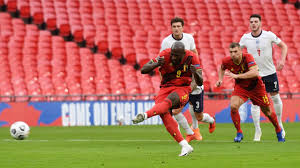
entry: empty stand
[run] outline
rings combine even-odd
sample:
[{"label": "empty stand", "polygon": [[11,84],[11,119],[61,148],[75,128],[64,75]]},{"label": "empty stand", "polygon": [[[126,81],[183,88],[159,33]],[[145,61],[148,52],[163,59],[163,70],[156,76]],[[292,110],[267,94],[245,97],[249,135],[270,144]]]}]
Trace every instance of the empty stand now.
[{"label": "empty stand", "polygon": [[[0,87],[1,95],[16,96],[15,98],[1,97],[3,101],[25,101],[29,99],[24,95],[33,95],[32,101],[49,100],[107,100],[112,98],[106,94],[126,94],[155,93],[159,87],[160,79],[158,75],[152,76],[142,75],[131,66],[137,63],[141,66],[158,55],[162,39],[171,33],[170,26],[170,21],[175,15],[185,19],[184,31],[194,35],[200,58],[202,62],[204,79],[211,82],[205,84],[207,91],[215,90],[214,85],[217,78],[217,68],[223,56],[228,56],[228,45],[233,41],[238,42],[242,35],[249,31],[249,16],[254,12],[262,15],[264,29],[273,31],[289,46],[289,53],[284,70],[278,73],[281,92],[299,92],[299,78],[300,49],[296,46],[300,46],[300,10],[296,10],[292,5],[283,5],[280,0],[271,1],[263,0],[223,0],[219,1],[211,0],[202,1],[198,0],[157,0],[153,1],[145,0],[115,0],[111,1],[95,0],[84,0],[80,1],[68,0],[6,0],[0,1],[0,5],[6,3],[7,13],[0,13],[0,69],[2,73]],[[225,79],[223,91],[231,90],[233,86],[232,81]],[[37,95],[75,95],[69,98],[59,97],[40,97]],[[280,56],[280,50],[275,47],[274,61],[276,62]],[[146,97],[130,97],[120,96],[120,99],[146,99]],[[10,13],[18,12],[21,19],[11,18]],[[22,19],[31,19],[33,24],[25,25]],[[85,42],[87,48],[80,48],[76,43]],[[37,26],[45,24],[47,30],[39,30]],[[92,53],[90,49],[96,46],[98,53]],[[119,59],[126,59],[126,65],[121,65]],[[81,94],[94,95],[107,95],[105,96],[90,96],[82,97]],[[111,52],[111,59],[107,59],[105,54]],[[53,31],[57,31],[59,36],[53,36]],[[65,42],[66,37],[71,41]]]}]

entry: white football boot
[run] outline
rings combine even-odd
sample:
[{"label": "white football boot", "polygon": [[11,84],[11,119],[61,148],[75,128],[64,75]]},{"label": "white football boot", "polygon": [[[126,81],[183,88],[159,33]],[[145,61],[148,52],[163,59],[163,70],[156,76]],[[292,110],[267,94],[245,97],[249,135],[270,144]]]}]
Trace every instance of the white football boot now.
[{"label": "white football boot", "polygon": [[180,152],[179,156],[186,156],[190,154],[192,151],[193,153],[193,147],[192,146],[188,144],[189,145],[184,145],[181,150],[181,154]]},{"label": "white football boot", "polygon": [[146,119],[145,114],[146,113],[141,113],[137,114],[135,118],[132,120],[133,124],[137,124],[145,120]]}]

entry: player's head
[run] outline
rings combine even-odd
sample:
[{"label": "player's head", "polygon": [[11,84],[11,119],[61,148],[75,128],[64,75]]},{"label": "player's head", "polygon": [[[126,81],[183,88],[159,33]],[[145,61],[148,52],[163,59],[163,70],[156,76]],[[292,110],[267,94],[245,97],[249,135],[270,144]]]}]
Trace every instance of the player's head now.
[{"label": "player's head", "polygon": [[252,32],[256,32],[261,30],[261,16],[258,14],[253,14],[251,15],[249,21],[250,19],[250,28]]},{"label": "player's head", "polygon": [[242,58],[242,49],[240,48],[240,44],[235,42],[234,42],[232,43],[231,43],[229,47],[230,55],[233,60],[239,60],[240,58],[241,56]]},{"label": "player's head", "polygon": [[171,20],[171,25],[172,33],[175,38],[181,38],[183,32],[184,20],[182,18],[176,17]]},{"label": "player's head", "polygon": [[186,53],[185,52],[185,47],[183,43],[178,41],[177,41],[173,43],[171,47],[171,52],[170,57],[171,55],[171,61],[173,65],[177,65],[180,64]]}]

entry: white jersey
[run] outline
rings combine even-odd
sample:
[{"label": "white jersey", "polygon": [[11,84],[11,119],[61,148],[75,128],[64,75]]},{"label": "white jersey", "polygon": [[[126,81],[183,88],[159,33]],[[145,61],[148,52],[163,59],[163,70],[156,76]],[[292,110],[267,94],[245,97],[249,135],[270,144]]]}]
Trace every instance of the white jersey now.
[{"label": "white jersey", "polygon": [[272,53],[272,49],[273,43],[278,44],[282,41],[275,35],[275,34],[270,31],[266,31],[262,30],[261,34],[255,38],[251,33],[247,33],[242,36],[239,43],[241,47],[245,47],[247,48],[247,52],[251,54],[254,58],[257,64],[259,69],[259,73],[262,77],[270,75],[276,73],[276,69],[274,64],[273,62]]},{"label": "white jersey", "polygon": [[[178,41],[182,42],[185,46],[185,49],[188,50],[195,50],[196,48],[195,42],[193,36],[191,34],[183,33],[183,34],[182,38],[178,40],[174,38],[172,34],[171,34],[165,38],[164,38],[162,42],[160,51],[162,51],[168,48],[171,48],[172,44],[177,41]],[[203,84],[202,86],[197,86],[197,88],[193,90],[191,94],[200,94],[204,88]]]},{"label": "white jersey", "polygon": [[177,41],[179,41],[183,43],[184,43],[185,47],[185,49],[189,50],[193,50],[196,49],[195,42],[193,36],[191,34],[183,33],[183,35],[181,39],[180,40],[176,40],[173,36],[172,34],[163,39],[162,44],[161,42],[161,47],[160,51],[162,51],[168,48],[171,48],[172,44]]}]

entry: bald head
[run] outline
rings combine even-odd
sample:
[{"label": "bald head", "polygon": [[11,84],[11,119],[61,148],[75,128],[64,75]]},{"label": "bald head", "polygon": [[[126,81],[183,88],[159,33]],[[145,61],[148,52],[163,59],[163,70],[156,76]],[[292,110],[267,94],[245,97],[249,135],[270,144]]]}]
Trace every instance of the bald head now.
[{"label": "bald head", "polygon": [[171,47],[171,60],[174,65],[179,65],[183,58],[184,58],[185,54],[185,47],[183,43],[181,42],[174,42]]},{"label": "bald head", "polygon": [[185,48],[185,47],[183,43],[178,41],[177,41],[173,43],[171,47],[172,50],[175,50],[173,49],[178,50],[183,50],[184,52]]}]

